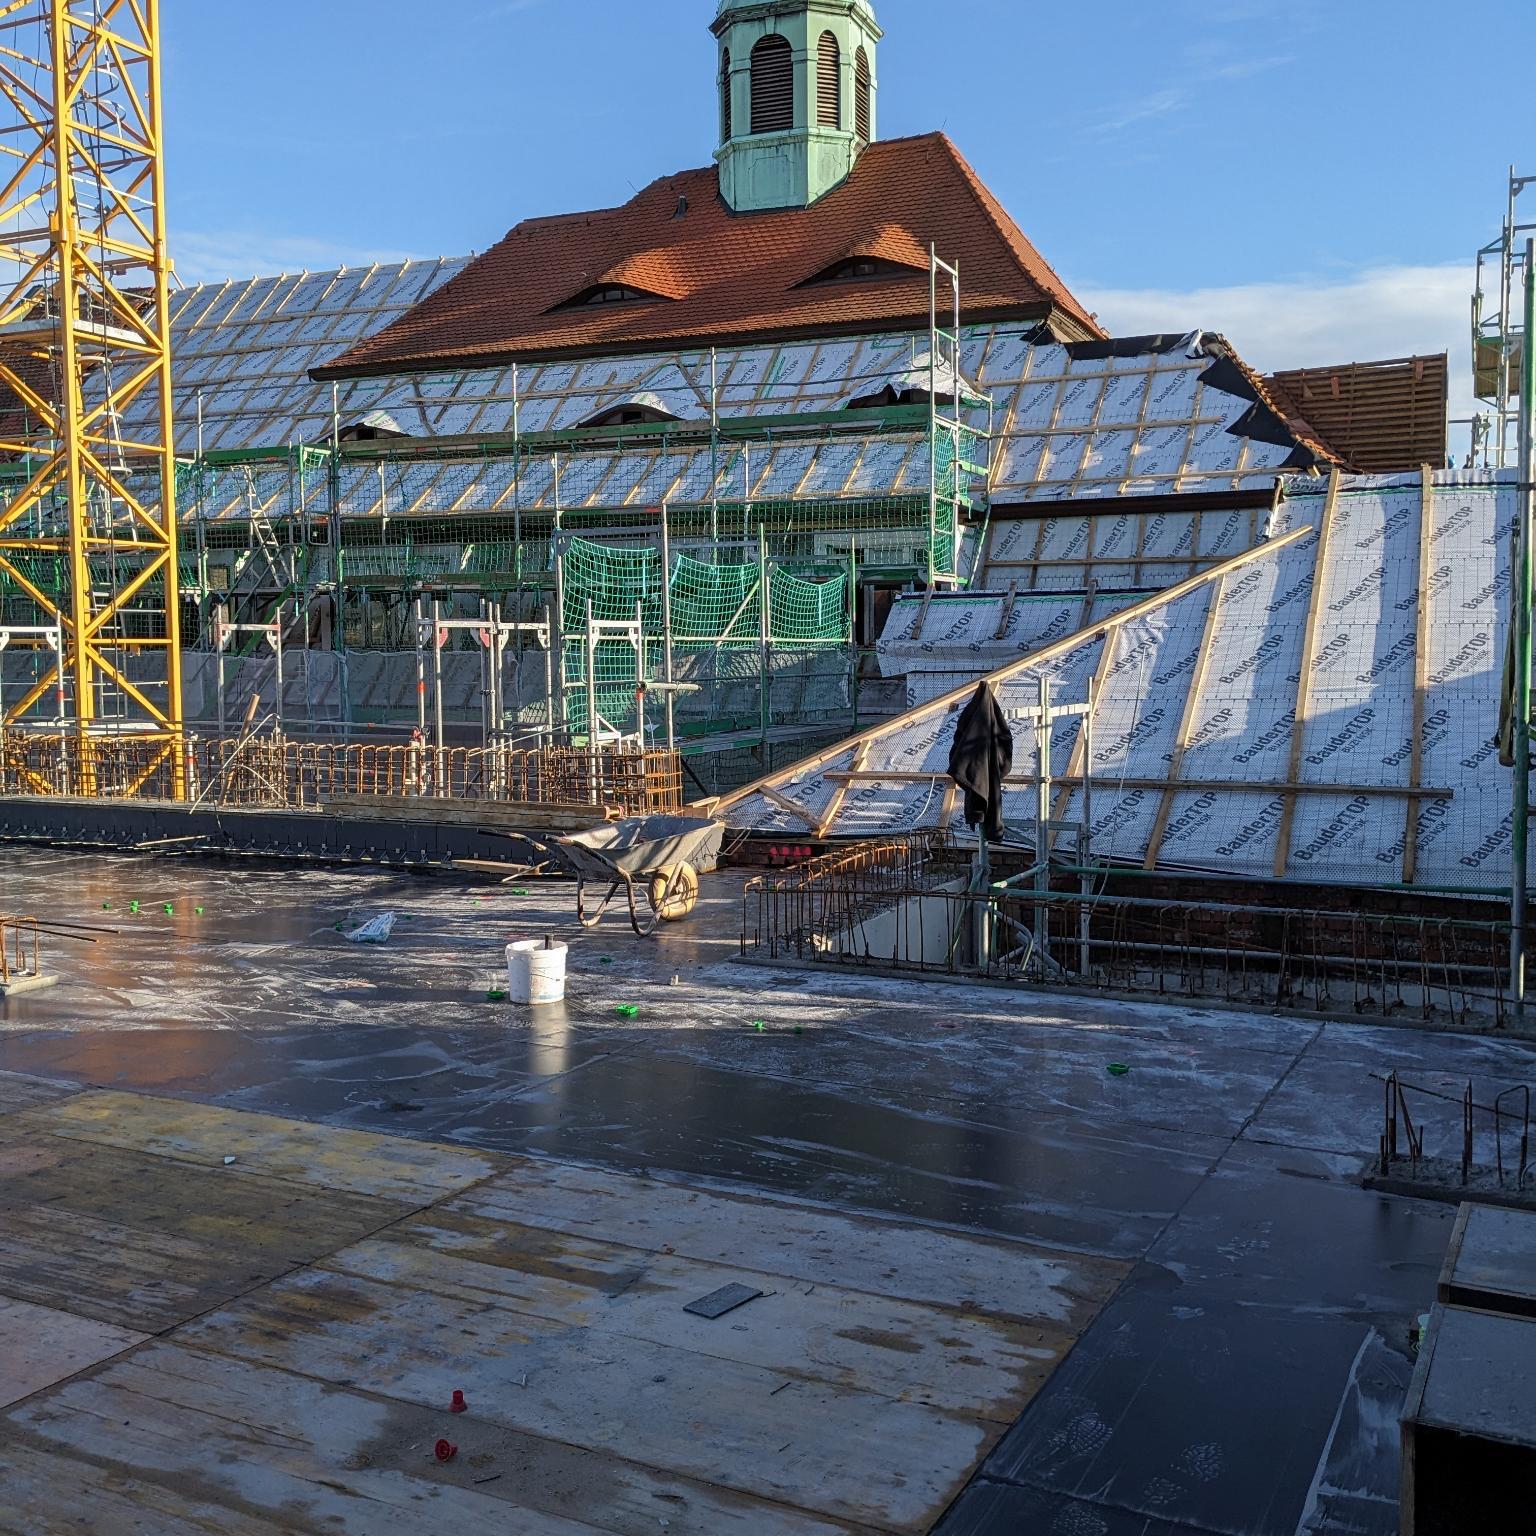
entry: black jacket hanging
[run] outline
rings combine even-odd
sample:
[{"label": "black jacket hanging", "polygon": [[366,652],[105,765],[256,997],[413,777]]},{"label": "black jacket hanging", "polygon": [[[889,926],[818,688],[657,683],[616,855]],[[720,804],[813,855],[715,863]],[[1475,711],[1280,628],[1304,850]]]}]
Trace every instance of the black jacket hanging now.
[{"label": "black jacket hanging", "polygon": [[964,793],[964,817],[969,826],[982,826],[988,840],[999,840],[1003,834],[1002,809],[1003,783],[1013,766],[1013,742],[1010,727],[989,685],[983,681],[957,720],[948,773]]}]

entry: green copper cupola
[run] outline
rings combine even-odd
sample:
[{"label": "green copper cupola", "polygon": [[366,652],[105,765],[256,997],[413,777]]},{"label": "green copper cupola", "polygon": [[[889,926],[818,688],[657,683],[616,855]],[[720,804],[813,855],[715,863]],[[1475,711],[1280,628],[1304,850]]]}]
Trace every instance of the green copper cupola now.
[{"label": "green copper cupola", "polygon": [[718,41],[717,73],[721,142],[716,154],[723,198],[737,212],[808,206],[847,178],[876,131],[877,46],[882,36],[870,0],[722,0],[712,29]]}]

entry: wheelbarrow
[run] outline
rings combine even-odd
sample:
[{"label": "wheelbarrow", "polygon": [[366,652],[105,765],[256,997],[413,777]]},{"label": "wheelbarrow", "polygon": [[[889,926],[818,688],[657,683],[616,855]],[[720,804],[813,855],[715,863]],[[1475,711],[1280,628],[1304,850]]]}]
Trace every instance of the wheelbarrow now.
[{"label": "wheelbarrow", "polygon": [[[584,928],[595,927],[622,888],[626,896],[632,927],[639,936],[649,936],[662,921],[678,921],[690,914],[697,903],[700,875],[716,869],[725,827],[712,820],[675,815],[657,815],[620,820],[557,840],[557,846],[578,877],[578,918]],[[587,882],[607,883],[607,892],[595,909],[588,908]]]}]

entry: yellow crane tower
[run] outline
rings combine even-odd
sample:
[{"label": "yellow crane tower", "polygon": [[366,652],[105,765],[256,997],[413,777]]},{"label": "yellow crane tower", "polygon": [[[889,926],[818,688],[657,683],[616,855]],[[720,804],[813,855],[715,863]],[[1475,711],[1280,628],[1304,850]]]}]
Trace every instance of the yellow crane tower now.
[{"label": "yellow crane tower", "polygon": [[[169,310],[169,265],[166,247],[158,0],[0,0],[0,635],[37,653],[30,678],[0,690],[0,737],[19,728],[56,735],[64,775],[47,786],[87,794],[135,794],[153,777],[180,799],[185,794]],[[135,752],[121,751],[125,737],[138,739]]]}]

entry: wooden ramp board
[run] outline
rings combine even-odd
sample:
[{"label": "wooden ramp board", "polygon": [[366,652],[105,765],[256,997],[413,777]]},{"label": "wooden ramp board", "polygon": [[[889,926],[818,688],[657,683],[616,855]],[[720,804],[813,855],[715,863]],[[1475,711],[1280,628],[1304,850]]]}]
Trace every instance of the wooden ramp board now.
[{"label": "wooden ramp board", "polygon": [[7,1406],[143,1342],[147,1335],[76,1317],[63,1312],[0,1296],[0,1407]]},{"label": "wooden ramp board", "polygon": [[[868,1528],[830,1521],[551,1440],[509,1431],[475,1411],[455,1416],[159,1342],[7,1419],[0,1455],[0,1477],[9,1491],[9,1449],[20,1442],[35,1464],[51,1458],[56,1478],[68,1482],[77,1463],[119,1469],[122,1477],[206,1503],[272,1512],[284,1531],[350,1536],[362,1533],[516,1532],[520,1536],[586,1536],[593,1531],[627,1536],[853,1536]],[[446,1434],[460,1449],[454,1461],[440,1465],[431,1452],[435,1440]],[[212,1520],[198,1531],[223,1529]]]},{"label": "wooden ramp board", "polygon": [[1119,1262],[778,1201],[765,1196],[718,1193],[641,1177],[529,1160],[445,1206],[447,1210],[598,1238],[653,1252],[672,1253],[701,1262],[763,1270],[791,1278],[924,1303],[1059,1325],[1079,1333],[1119,1285],[1130,1266]]},{"label": "wooden ramp board", "polygon": [[336,1191],[381,1197],[421,1207],[460,1191],[510,1166],[509,1159],[393,1137],[206,1105],[116,1092],[92,1092],[28,1113],[32,1124],[53,1134],[198,1163],[222,1165],[228,1155],[247,1171]]}]

